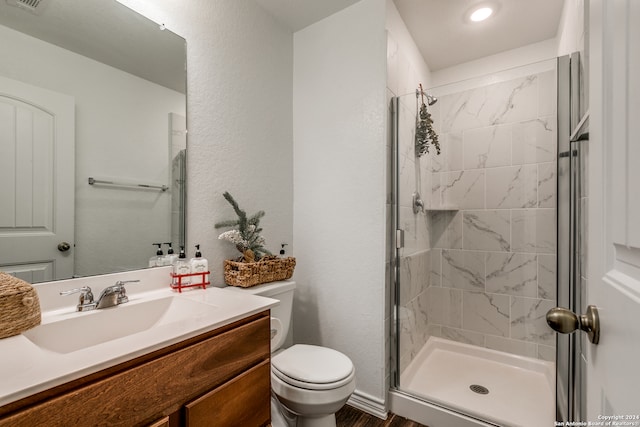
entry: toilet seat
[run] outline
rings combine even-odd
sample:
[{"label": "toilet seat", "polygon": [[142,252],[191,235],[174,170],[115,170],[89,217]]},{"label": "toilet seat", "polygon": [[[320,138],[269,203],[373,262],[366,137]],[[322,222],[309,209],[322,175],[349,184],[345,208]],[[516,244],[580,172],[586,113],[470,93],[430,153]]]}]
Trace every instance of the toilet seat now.
[{"label": "toilet seat", "polygon": [[328,390],[341,387],[353,380],[355,372],[352,362],[347,356],[333,349],[311,345],[297,344],[283,351],[272,357],[272,373],[284,382],[292,386],[312,390]]}]

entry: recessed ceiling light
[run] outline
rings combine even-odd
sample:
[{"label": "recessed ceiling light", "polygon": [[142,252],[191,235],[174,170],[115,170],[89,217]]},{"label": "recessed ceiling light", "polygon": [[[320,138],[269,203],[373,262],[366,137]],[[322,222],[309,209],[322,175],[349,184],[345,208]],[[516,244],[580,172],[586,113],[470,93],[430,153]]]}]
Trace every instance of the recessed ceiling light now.
[{"label": "recessed ceiling light", "polygon": [[484,20],[490,17],[493,13],[493,9],[489,7],[482,7],[477,9],[470,14],[469,19],[474,22],[479,22]]}]

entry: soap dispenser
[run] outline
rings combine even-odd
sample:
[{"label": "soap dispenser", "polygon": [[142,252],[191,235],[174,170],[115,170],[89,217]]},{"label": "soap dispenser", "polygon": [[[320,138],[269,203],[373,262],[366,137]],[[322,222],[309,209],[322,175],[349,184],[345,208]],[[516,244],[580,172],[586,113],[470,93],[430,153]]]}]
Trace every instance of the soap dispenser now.
[{"label": "soap dispenser", "polygon": [[[207,259],[203,258],[200,249],[200,244],[195,244],[196,250],[195,257],[190,259],[191,271],[193,273],[203,273],[208,272],[208,263]],[[208,273],[200,276],[195,276],[194,281],[200,282],[200,280],[203,284],[208,282]]]},{"label": "soap dispenser", "polygon": [[154,267],[163,265],[163,259],[162,261],[163,256],[162,245],[161,243],[155,243],[151,244],[158,247],[157,248],[156,255],[150,258],[149,261],[149,267]]},{"label": "soap dispenser", "polygon": [[[173,266],[173,271],[174,275],[186,275],[191,273],[191,268],[189,260],[187,262],[184,246],[181,245],[179,255],[177,260]],[[191,276],[185,276],[181,278],[180,285],[187,285],[191,283]]]},{"label": "soap dispenser", "polygon": [[178,255],[174,253],[174,251],[172,247],[172,242],[168,242],[163,244],[168,245],[167,255],[163,257],[163,265],[169,266],[173,266],[178,259]]}]

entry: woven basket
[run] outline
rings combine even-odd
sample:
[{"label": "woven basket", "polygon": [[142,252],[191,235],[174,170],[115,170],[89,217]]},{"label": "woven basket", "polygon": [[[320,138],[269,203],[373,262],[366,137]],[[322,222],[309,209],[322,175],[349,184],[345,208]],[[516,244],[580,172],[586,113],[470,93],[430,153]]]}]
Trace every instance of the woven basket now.
[{"label": "woven basket", "polygon": [[35,290],[29,283],[10,275],[0,272],[0,338],[4,338],[17,335],[40,324],[41,322],[41,314],[38,296]]},{"label": "woven basket", "polygon": [[229,260],[224,260],[224,272],[225,282],[229,285],[243,287],[249,287],[264,283],[288,279],[292,277],[296,263],[295,257],[280,258],[272,257],[263,257],[260,261],[251,263],[238,262]]}]

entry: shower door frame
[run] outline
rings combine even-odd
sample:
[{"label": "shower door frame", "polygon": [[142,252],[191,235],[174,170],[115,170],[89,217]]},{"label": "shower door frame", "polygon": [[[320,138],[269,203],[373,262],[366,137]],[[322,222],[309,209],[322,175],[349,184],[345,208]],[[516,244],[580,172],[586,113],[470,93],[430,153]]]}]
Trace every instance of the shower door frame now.
[{"label": "shower door frame", "polygon": [[[588,142],[589,132],[589,114],[587,110],[584,83],[586,79],[582,74],[580,52],[574,53],[557,58],[558,103],[557,206],[557,306],[567,308],[576,313],[580,313],[586,299],[585,290],[581,285],[583,248],[581,198],[585,196],[585,190],[582,186],[586,152],[584,146]],[[585,420],[586,413],[586,396],[584,376],[586,367],[582,355],[586,346],[583,334],[556,334],[556,420],[562,422]],[[566,163],[567,172],[563,175],[568,181],[563,184],[562,163]],[[561,204],[562,189],[567,197],[566,205]],[[560,232],[566,224],[567,229],[564,235],[567,239],[563,240]],[[563,222],[562,213],[567,215]]]},{"label": "shower door frame", "polygon": [[400,382],[400,362],[399,347],[400,327],[399,316],[400,286],[400,270],[399,266],[400,250],[404,245],[404,231],[399,228],[399,203],[398,199],[399,191],[399,156],[398,152],[399,146],[399,96],[394,96],[391,101],[392,129],[392,142],[391,151],[392,155],[391,166],[391,173],[392,207],[391,211],[392,219],[390,240],[392,244],[390,281],[391,293],[392,317],[391,326],[393,331],[392,336],[391,379],[391,387],[397,390]]}]

